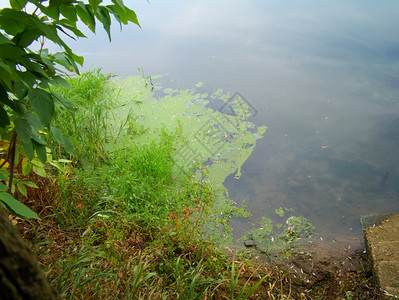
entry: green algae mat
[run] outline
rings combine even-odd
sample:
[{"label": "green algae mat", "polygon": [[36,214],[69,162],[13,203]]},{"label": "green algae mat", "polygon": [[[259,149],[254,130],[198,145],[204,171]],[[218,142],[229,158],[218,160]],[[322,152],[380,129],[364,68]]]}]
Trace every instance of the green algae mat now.
[{"label": "green algae mat", "polygon": [[[112,110],[112,122],[110,129],[112,136],[117,137],[116,142],[108,145],[108,151],[118,151],[130,143],[144,143],[158,138],[162,130],[175,136],[177,140],[174,159],[177,167],[177,172],[191,172],[200,178],[209,182],[213,186],[216,197],[214,205],[214,213],[218,220],[217,224],[210,222],[208,230],[223,244],[232,244],[231,230],[228,225],[228,220],[233,217],[238,216],[244,217],[250,215],[244,207],[236,207],[234,203],[228,199],[228,194],[223,184],[226,178],[233,174],[238,181],[241,175],[241,167],[251,154],[258,140],[261,139],[266,130],[265,126],[258,126],[248,121],[249,117],[254,114],[254,108],[238,93],[231,95],[221,90],[217,90],[210,93],[199,93],[202,83],[198,83],[193,89],[177,89],[163,88],[158,85],[154,86],[140,76],[123,78],[113,78],[108,83],[118,92]],[[217,103],[220,108],[214,109],[209,108],[210,103]]]}]

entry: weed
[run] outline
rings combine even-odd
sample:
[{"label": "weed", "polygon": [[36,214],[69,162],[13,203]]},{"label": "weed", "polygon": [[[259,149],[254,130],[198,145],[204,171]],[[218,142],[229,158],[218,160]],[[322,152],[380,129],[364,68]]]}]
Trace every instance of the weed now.
[{"label": "weed", "polygon": [[[260,278],[252,287],[248,289],[248,285],[251,280],[251,277],[256,273],[253,273],[249,279],[245,282],[243,286],[239,287],[239,281],[241,273],[241,268],[239,268],[238,272],[236,272],[235,261],[233,258],[231,269],[230,290],[230,299],[234,300],[235,298],[236,300],[243,299],[248,299],[255,291],[266,279],[270,277],[270,273]],[[238,295],[236,297],[236,295],[238,291]],[[239,292],[237,289],[240,288]]]},{"label": "weed", "polygon": [[[53,91],[63,98],[68,98],[74,106],[75,113],[71,114],[69,110],[58,107],[55,120],[54,125],[65,130],[68,135],[71,136],[75,146],[78,160],[81,164],[87,161],[98,166],[98,160],[105,160],[104,152],[105,144],[109,137],[109,131],[108,124],[111,117],[110,112],[114,102],[113,99],[116,93],[107,86],[107,76],[102,74],[100,69],[96,69],[68,79],[71,89],[61,88],[55,88]],[[52,146],[58,155],[63,154],[58,146]]]}]

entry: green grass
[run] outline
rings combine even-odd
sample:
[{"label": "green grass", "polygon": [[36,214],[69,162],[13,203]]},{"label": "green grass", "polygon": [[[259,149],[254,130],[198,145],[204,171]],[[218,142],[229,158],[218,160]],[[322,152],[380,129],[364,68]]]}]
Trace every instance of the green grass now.
[{"label": "green grass", "polygon": [[[71,89],[59,88],[53,89],[60,97],[69,99],[73,105],[74,115],[68,110],[59,106],[56,111],[56,115],[54,125],[62,129],[71,137],[74,142],[77,161],[81,164],[89,162],[94,165],[98,165],[100,161],[105,159],[104,153],[106,144],[110,136],[108,123],[112,117],[110,112],[114,104],[114,99],[118,94],[107,85],[107,80],[108,76],[102,74],[100,68],[69,79]],[[54,150],[59,155],[63,154],[60,149],[55,147]]]}]

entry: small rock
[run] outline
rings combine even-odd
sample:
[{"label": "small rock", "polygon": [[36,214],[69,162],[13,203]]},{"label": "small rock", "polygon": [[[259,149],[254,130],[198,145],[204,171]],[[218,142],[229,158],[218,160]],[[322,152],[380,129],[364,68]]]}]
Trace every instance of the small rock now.
[{"label": "small rock", "polygon": [[245,246],[248,247],[255,247],[257,246],[254,240],[246,240],[244,243]]}]

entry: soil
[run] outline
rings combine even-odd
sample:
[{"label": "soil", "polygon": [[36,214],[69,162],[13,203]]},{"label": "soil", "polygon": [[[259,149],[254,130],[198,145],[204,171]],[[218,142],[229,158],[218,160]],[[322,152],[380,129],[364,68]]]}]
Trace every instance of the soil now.
[{"label": "soil", "polygon": [[[280,281],[280,289],[281,299],[387,299],[379,290],[372,274],[370,261],[363,242],[356,239],[352,240],[344,240],[332,242],[322,241],[307,241],[300,247],[302,250],[283,258],[279,257],[269,257],[266,263],[268,270],[279,270],[286,273],[284,282]],[[260,265],[265,263],[264,256],[255,249],[250,250],[255,253],[256,261],[255,265]],[[265,293],[260,292],[254,299],[269,299]],[[279,278],[284,278],[281,274],[280,272]]]}]

